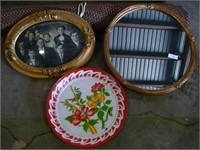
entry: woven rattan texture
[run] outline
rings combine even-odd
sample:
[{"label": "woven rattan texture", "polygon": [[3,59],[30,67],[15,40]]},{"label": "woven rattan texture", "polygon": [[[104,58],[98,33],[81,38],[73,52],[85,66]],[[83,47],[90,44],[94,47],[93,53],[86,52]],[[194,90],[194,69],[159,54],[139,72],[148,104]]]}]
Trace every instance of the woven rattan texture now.
[{"label": "woven rattan texture", "polygon": [[[54,10],[56,9],[63,10],[77,14],[78,7],[79,3],[75,2],[73,3],[65,2],[64,4],[60,4],[54,5],[50,4],[44,5],[33,5],[13,6],[2,6],[1,13],[1,21],[2,19],[1,28],[2,34],[7,34],[7,33],[15,23],[16,23],[21,19],[35,12],[41,11],[44,10]],[[83,17],[87,22],[89,22],[92,27],[96,32],[104,30],[115,16],[122,10],[127,7],[139,3],[133,2],[87,2],[87,5],[85,13]],[[189,16],[188,14],[183,7],[165,3],[158,3],[170,9],[175,12],[183,18],[188,25],[189,20]]]}]

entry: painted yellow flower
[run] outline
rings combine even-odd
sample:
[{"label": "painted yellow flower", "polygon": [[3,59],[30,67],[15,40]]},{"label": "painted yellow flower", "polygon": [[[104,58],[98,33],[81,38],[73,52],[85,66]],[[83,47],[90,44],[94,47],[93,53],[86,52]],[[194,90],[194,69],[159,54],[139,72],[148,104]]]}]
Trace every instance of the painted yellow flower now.
[{"label": "painted yellow flower", "polygon": [[101,93],[98,93],[97,95],[97,99],[100,103],[104,101],[105,100],[105,96]]},{"label": "painted yellow flower", "polygon": [[87,105],[90,107],[96,107],[97,106],[97,102],[96,104],[93,100],[88,100]]},{"label": "painted yellow flower", "polygon": [[95,97],[95,95],[92,95],[90,98],[90,100],[88,100],[87,105],[90,107],[96,107],[97,105],[105,100],[105,96],[101,93],[98,93]]},{"label": "painted yellow flower", "polygon": [[96,102],[97,98],[95,95],[93,95],[89,98],[93,101]]}]

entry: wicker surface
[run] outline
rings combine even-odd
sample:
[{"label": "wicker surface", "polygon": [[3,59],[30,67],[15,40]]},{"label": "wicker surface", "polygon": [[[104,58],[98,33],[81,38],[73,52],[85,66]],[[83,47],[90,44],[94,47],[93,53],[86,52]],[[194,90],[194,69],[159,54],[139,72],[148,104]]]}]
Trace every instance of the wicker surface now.
[{"label": "wicker surface", "polygon": [[[10,6],[2,6],[1,14],[1,18],[2,22],[1,27],[2,34],[6,34],[11,28],[11,27],[21,19],[28,15],[32,14],[32,13],[44,10],[50,10],[59,9],[78,14],[77,13],[79,3],[78,2],[68,3],[70,2],[66,2],[63,4],[59,4],[55,5],[51,4],[43,5],[36,5]],[[119,12],[125,8],[134,4],[138,4],[135,2],[87,2],[86,10],[84,15],[83,18],[90,23],[94,31],[101,31],[105,29],[111,21]],[[188,14],[183,7],[165,3],[159,3],[162,5],[174,11],[182,17],[186,22],[187,23],[189,22],[189,18]]]}]

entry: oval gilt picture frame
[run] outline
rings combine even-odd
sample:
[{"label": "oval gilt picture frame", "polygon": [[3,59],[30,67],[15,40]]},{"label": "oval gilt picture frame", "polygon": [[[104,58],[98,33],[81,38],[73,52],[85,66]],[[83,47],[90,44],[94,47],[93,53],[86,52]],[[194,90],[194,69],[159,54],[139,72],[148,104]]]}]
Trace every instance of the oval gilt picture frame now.
[{"label": "oval gilt picture frame", "polygon": [[14,69],[23,74],[35,78],[47,78],[58,77],[66,73],[69,69],[77,68],[83,65],[88,61],[92,54],[95,46],[95,37],[94,32],[90,25],[82,18],[75,14],[68,12],[60,10],[48,10],[34,13],[24,18],[14,25],[8,34],[6,38],[6,45],[5,52],[6,58],[9,63]]}]

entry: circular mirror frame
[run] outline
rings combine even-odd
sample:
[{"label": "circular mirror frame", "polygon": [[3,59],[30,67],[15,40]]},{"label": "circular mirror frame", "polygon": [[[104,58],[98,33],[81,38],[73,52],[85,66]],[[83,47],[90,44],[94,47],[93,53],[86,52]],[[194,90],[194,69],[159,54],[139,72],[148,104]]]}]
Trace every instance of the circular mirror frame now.
[{"label": "circular mirror frame", "polygon": [[[157,4],[151,4],[147,3],[149,4],[137,4],[126,8],[116,15],[116,16],[111,22],[107,28],[106,31],[104,38],[104,53],[106,61],[107,64],[110,69],[117,79],[124,85],[130,89],[138,92],[144,94],[152,95],[156,95],[168,93],[173,91],[180,87],[186,82],[193,72],[195,68],[197,59],[196,58],[196,50],[195,39],[191,32],[189,27],[181,17],[171,10],[167,8]],[[163,12],[175,19],[181,26],[186,33],[189,40],[189,42],[191,49],[191,57],[188,68],[184,74],[178,81],[171,85],[159,90],[148,90],[142,89],[131,83],[125,80],[118,72],[112,64],[109,51],[109,37],[113,27],[114,27],[117,22],[127,14],[134,11],[140,10],[143,9],[151,9]]]}]

